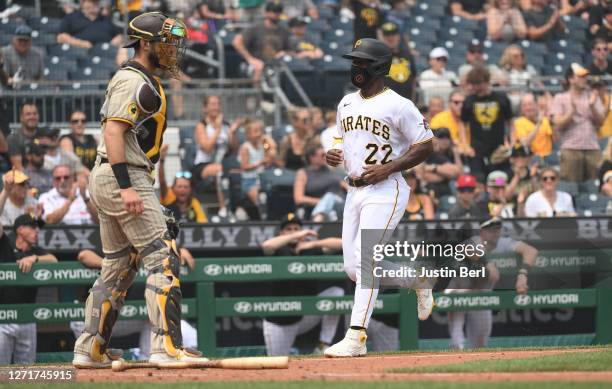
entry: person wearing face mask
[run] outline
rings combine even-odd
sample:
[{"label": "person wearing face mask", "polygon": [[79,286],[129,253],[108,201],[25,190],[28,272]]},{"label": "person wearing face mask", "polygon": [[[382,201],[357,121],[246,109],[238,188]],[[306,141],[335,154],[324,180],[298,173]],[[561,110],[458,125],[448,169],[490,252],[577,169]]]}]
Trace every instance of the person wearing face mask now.
[{"label": "person wearing face mask", "polygon": [[265,64],[286,54],[290,49],[290,32],[284,27],[279,25],[280,17],[283,11],[283,7],[281,3],[277,1],[271,1],[266,4],[265,9],[265,17],[264,21],[251,27],[236,35],[232,43],[234,47],[237,51],[248,64],[253,83],[257,86],[261,78]]},{"label": "person wearing face mask", "polygon": [[[401,219],[408,204],[410,190],[401,172],[416,166],[428,158],[433,151],[433,134],[423,116],[412,102],[385,86],[385,77],[389,72],[392,60],[392,52],[386,44],[375,39],[365,38],[356,41],[352,51],[343,57],[352,60],[351,81],[359,90],[345,96],[339,103],[337,116],[338,130],[342,140],[326,154],[327,164],[334,167],[343,163],[348,175],[346,180],[349,187],[344,210],[342,238],[343,242],[344,267],[350,279],[356,283],[354,301],[349,328],[343,340],[325,350],[326,357],[355,357],[366,355],[366,333],[380,285],[415,289],[417,296],[418,316],[420,320],[427,320],[433,308],[432,282],[408,277],[401,279],[371,279],[372,269],[362,269],[361,239],[363,230],[377,230],[376,235],[370,235],[374,242],[385,243]],[[380,267],[394,265],[382,260]]]}]

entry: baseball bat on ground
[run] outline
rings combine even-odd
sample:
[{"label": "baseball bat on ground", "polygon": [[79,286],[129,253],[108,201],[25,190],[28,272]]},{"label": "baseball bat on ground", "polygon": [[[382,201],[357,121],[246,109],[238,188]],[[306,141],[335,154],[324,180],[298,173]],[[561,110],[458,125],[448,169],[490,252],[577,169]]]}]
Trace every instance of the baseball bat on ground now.
[{"label": "baseball bat on ground", "polygon": [[124,371],[129,369],[146,368],[171,369],[208,368],[237,369],[251,370],[264,369],[284,369],[288,368],[288,364],[289,358],[285,356],[280,357],[252,357],[234,358],[205,361],[191,362],[187,361],[183,362],[179,361],[165,362],[129,361],[121,359],[112,362],[112,370],[116,372]]}]

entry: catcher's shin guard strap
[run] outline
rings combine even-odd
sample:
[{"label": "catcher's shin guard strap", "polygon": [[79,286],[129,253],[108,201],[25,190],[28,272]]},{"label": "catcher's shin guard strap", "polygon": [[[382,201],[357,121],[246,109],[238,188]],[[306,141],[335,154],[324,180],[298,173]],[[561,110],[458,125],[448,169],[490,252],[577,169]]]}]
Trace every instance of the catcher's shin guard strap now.
[{"label": "catcher's shin guard strap", "polygon": [[180,258],[175,240],[156,239],[148,246],[143,249],[140,253],[140,258],[144,258],[160,250],[168,250],[167,253],[168,257],[164,259],[157,265],[150,270],[150,273],[156,273],[160,272],[166,275],[172,275],[178,278],[180,274]]},{"label": "catcher's shin guard strap", "polygon": [[[159,326],[153,326],[152,331],[163,337],[163,345],[166,352],[172,356],[177,356],[182,346],[181,317],[181,300],[182,296],[180,288],[180,283],[177,277],[171,276],[171,283],[160,287],[147,286],[147,288],[155,292],[156,303],[161,319]],[[153,274],[148,277],[159,277],[159,274]]]}]

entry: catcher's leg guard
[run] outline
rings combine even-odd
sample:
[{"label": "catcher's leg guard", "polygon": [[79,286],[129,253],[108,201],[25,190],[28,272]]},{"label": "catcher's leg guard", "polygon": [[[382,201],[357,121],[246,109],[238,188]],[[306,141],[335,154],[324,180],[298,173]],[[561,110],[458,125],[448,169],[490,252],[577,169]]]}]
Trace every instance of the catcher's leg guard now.
[{"label": "catcher's leg guard", "polygon": [[152,243],[140,253],[145,267],[149,272],[145,294],[148,312],[152,327],[151,354],[163,352],[174,358],[178,358],[183,354],[201,355],[196,351],[184,349],[182,345],[181,320],[181,294],[179,277],[180,260],[175,241],[171,239],[158,239]]},{"label": "catcher's leg guard", "polygon": [[120,310],[124,303],[124,299],[128,289],[137,275],[138,265],[138,257],[136,252],[133,248],[129,247],[120,252],[107,255],[105,261],[113,261],[112,264],[104,264],[101,274],[92,287],[86,303],[86,319],[84,333],[77,342],[76,350],[81,352],[86,351],[93,361],[100,362],[108,352],[108,344],[112,334],[112,329],[118,317]]}]

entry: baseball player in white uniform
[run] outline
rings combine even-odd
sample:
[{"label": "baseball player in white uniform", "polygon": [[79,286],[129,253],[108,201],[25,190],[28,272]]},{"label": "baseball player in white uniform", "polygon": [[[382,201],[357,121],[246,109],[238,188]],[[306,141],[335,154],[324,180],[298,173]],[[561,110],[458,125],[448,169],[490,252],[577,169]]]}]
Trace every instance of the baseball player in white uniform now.
[{"label": "baseball player in white uniform", "polygon": [[[391,235],[404,213],[409,197],[410,189],[400,173],[417,165],[426,159],[433,151],[432,141],[433,135],[424,118],[412,102],[384,86],[384,77],[388,74],[392,56],[390,49],[383,43],[375,39],[365,38],[356,42],[352,51],[343,57],[352,60],[351,82],[361,90],[345,96],[339,104],[337,114],[337,127],[341,136],[335,148],[328,151],[326,157],[329,165],[336,166],[343,162],[347,175],[349,189],[345,205],[342,236],[345,271],[356,284],[355,294],[350,326],[343,340],[333,345],[324,352],[327,357],[353,357],[366,355],[366,331],[379,290],[375,283],[362,283],[361,246],[361,232],[366,229],[380,231],[379,243],[384,243]],[[430,316],[434,303],[431,287],[418,288],[425,283],[417,279],[407,279],[401,286],[415,289],[417,294],[419,319],[425,320]],[[372,275],[364,272],[363,276],[371,279]]]}]

